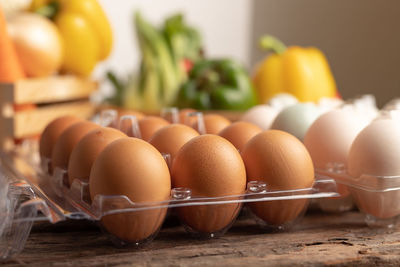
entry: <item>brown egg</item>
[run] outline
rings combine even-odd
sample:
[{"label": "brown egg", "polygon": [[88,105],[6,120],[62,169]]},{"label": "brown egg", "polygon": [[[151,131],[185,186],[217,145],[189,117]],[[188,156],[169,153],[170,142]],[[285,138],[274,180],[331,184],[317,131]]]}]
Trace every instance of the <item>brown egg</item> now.
[{"label": "brown egg", "polygon": [[[205,114],[207,115],[203,115],[205,129],[205,133],[210,134],[216,134],[216,135],[225,128],[231,124],[231,122],[223,116],[215,114]],[[198,130],[198,125],[197,118],[193,118],[191,127],[197,130]]]},{"label": "brown egg", "polygon": [[172,161],[176,154],[183,145],[190,140],[200,134],[192,128],[182,124],[173,124],[164,127],[159,130],[150,138],[149,143],[153,145],[161,153],[170,154]]},{"label": "brown egg", "polygon": [[186,108],[179,111],[179,122],[182,124],[186,124],[186,119],[188,114],[195,112],[197,111],[194,109]]},{"label": "brown egg", "polygon": [[102,127],[93,130],[86,134],[76,145],[72,151],[69,161],[68,168],[68,173],[69,183],[71,186],[74,179],[78,179],[88,181],[90,175],[90,171],[94,161],[100,152],[110,143],[118,138],[127,137],[125,134],[118,130],[112,128],[106,127]]},{"label": "brown egg", "polygon": [[147,117],[140,119],[138,123],[141,134],[141,138],[146,141],[149,141],[152,135],[160,129],[165,126],[169,125],[169,122],[165,120],[160,117],[152,116],[147,116]]},{"label": "brown egg", "polygon": [[[193,197],[217,197],[244,194],[246,186],[246,171],[242,160],[236,148],[227,140],[219,136],[206,134],[193,138],[182,147],[177,154],[173,163],[171,172],[172,176],[172,182],[174,187],[182,187],[191,189]],[[177,209],[179,216],[186,224],[197,232],[209,234],[226,230],[234,220],[240,210],[241,204],[237,203],[232,204],[210,205],[186,207]]]},{"label": "brown egg", "polygon": [[52,162],[51,162],[53,170],[57,167],[62,169],[67,170],[70,155],[75,146],[87,133],[96,128],[101,127],[94,123],[87,121],[81,121],[83,122],[78,122],[74,124],[69,127],[60,135],[55,144],[54,148],[52,152]]},{"label": "brown egg", "polygon": [[52,155],[52,151],[56,142],[58,138],[62,133],[63,131],[73,124],[77,122],[83,120],[79,118],[74,116],[64,116],[56,119],[49,123],[44,130],[41,135],[39,143],[39,152],[41,157],[50,159]]},{"label": "brown egg", "polygon": [[[314,179],[314,173],[313,164],[310,156],[304,145],[294,136],[288,133],[277,130],[269,130],[260,133],[253,137],[245,146],[241,154],[246,167],[247,177],[247,181],[260,181],[265,182],[267,186],[267,190],[274,191],[309,188],[313,185]],[[284,200],[253,203],[249,205],[252,211],[259,217],[269,224],[274,225],[281,225],[291,221],[298,217],[308,204],[308,200],[299,199],[301,200]]]},{"label": "brown egg", "polygon": [[211,134],[217,134],[225,128],[231,124],[231,122],[223,116],[215,114],[207,114],[205,115],[204,116],[204,121],[206,133]]},{"label": "brown egg", "polygon": [[231,124],[222,130],[219,134],[222,138],[223,137],[229,141],[240,151],[242,151],[245,144],[253,137],[262,131],[262,129],[258,126],[249,122],[239,121],[240,122],[235,122]]},{"label": "brown egg", "polygon": [[[127,197],[135,203],[154,202],[165,201],[169,199],[171,187],[171,182],[168,167],[160,153],[150,144],[142,140],[135,138],[121,138],[109,144],[99,155],[94,162],[91,172],[89,182],[90,195],[93,202],[97,195],[123,195]],[[138,242],[152,236],[160,227],[165,217],[167,209],[163,208],[126,213],[122,213],[104,216],[101,221],[106,230],[120,239],[129,242]]]}]

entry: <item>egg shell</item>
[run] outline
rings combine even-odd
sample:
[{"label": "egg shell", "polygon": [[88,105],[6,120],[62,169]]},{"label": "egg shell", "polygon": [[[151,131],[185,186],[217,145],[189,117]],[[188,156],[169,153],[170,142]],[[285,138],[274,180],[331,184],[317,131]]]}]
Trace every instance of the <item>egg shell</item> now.
[{"label": "egg shell", "polygon": [[53,170],[57,167],[62,169],[67,170],[70,156],[76,144],[90,131],[100,127],[100,126],[94,123],[87,121],[78,122],[73,124],[69,127],[60,135],[55,144],[52,154],[51,162]]},{"label": "egg shell", "polygon": [[267,103],[269,105],[279,111],[286,108],[299,102],[297,98],[293,95],[289,93],[281,93],[274,95],[274,97],[270,99]]},{"label": "egg shell", "polygon": [[260,127],[254,124],[242,121],[238,121],[233,123],[227,127],[222,130],[219,134],[219,136],[223,137],[229,141],[240,151],[241,151],[246,143],[253,137],[257,134],[261,132],[262,130]]},{"label": "egg shell", "polygon": [[259,126],[261,129],[265,130],[270,129],[271,125],[278,113],[279,112],[275,109],[269,106],[265,105],[258,105],[254,107],[253,107],[247,111],[246,112],[241,118],[240,120],[243,121],[249,122]]},{"label": "egg shell", "polygon": [[318,102],[318,106],[324,111],[326,112],[334,109],[337,108],[345,102],[341,99],[339,98],[321,97]]},{"label": "egg shell", "polygon": [[374,121],[360,132],[355,139],[350,150],[348,160],[348,173],[354,177],[358,177],[363,174],[367,175],[382,176],[400,176],[400,125],[399,121],[390,119],[380,119]]},{"label": "egg shell", "polygon": [[[251,139],[245,146],[241,154],[246,167],[247,177],[247,181],[264,181],[267,185],[267,189],[273,191],[300,189],[308,188],[312,187],[314,180],[314,172],[312,160],[307,150],[304,146],[297,138],[290,134],[279,130],[269,130],[258,134]],[[294,220],[298,217],[305,208],[308,202],[305,198],[300,200],[292,200],[272,201],[253,203],[249,205],[252,211],[259,217],[269,224],[274,225],[281,225]]]},{"label": "egg shell", "polygon": [[[209,134],[213,134],[217,135],[218,133],[226,127],[230,125],[231,123],[229,120],[222,116],[217,114],[207,114],[203,116],[204,120],[204,124],[206,133]],[[196,124],[196,122],[191,126],[196,129],[197,122]]]},{"label": "egg shell", "polygon": [[190,140],[200,134],[192,128],[188,126],[181,124],[171,124],[160,129],[150,138],[149,143],[153,145],[161,153],[165,153],[170,155],[172,160],[174,159],[176,154],[183,145]]},{"label": "egg shell", "polygon": [[376,105],[375,97],[372,95],[363,95],[361,96],[347,101],[343,104],[341,108],[343,109],[347,109],[355,113],[358,118],[358,120],[366,126],[374,119],[378,116],[379,111]]},{"label": "egg shell", "polygon": [[141,138],[146,141],[149,141],[153,134],[163,127],[166,126],[170,124],[169,122],[160,117],[154,116],[148,116],[139,120],[138,125],[139,123],[139,127],[141,134]]},{"label": "egg shell", "polygon": [[284,131],[296,136],[299,140],[303,141],[305,135],[307,131],[312,124],[318,117],[320,115],[320,111],[316,105],[312,103],[298,103],[285,108],[277,115],[277,116],[271,126],[271,129],[275,129]]},{"label": "egg shell", "polygon": [[73,124],[83,120],[79,118],[74,116],[64,116],[56,119],[49,123],[43,131],[40,138],[39,145],[39,150],[40,156],[46,158],[50,159],[52,155],[52,151],[57,140],[64,130]]},{"label": "egg shell", "polygon": [[86,134],[76,145],[72,151],[70,157],[68,167],[68,173],[69,183],[71,186],[74,179],[79,179],[84,181],[88,181],[90,175],[90,171],[94,161],[100,152],[109,144],[113,141],[119,138],[127,137],[125,134],[118,130],[112,128],[106,127],[102,127],[93,130]]},{"label": "egg shell", "polygon": [[[93,202],[97,195],[123,195],[129,198],[132,202],[139,203],[146,203],[165,201],[169,199],[171,187],[171,180],[167,164],[160,153],[150,144],[142,140],[135,138],[121,138],[114,141],[110,144],[99,154],[94,163],[91,172],[89,182],[90,195]],[[101,221],[106,230],[120,239],[129,242],[137,242],[151,237],[160,227],[165,217],[167,209],[161,208],[125,213],[116,214],[104,216]]]},{"label": "egg shell", "polygon": [[400,108],[400,98],[395,98],[391,100],[384,105],[383,110],[399,110]]},{"label": "egg shell", "polygon": [[[172,182],[174,187],[182,187],[191,189],[192,196],[213,197],[244,194],[246,186],[246,171],[242,160],[236,148],[228,141],[220,136],[205,134],[192,139],[183,146],[179,151],[176,156],[172,166]],[[180,208],[178,210],[179,217],[190,227],[196,231],[203,233],[212,233],[222,231],[228,227],[239,212],[241,204],[237,203],[232,204],[195,206]]]}]

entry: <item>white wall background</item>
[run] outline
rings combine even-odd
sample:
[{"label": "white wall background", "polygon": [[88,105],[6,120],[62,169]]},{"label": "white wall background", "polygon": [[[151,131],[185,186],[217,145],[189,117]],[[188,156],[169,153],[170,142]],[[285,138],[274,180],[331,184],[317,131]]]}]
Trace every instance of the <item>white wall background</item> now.
[{"label": "white wall background", "polygon": [[[250,50],[251,42],[250,38],[251,34],[249,30],[251,26],[251,1],[245,0],[153,0],[132,0],[126,1],[118,0],[99,0],[111,23],[114,34],[114,45],[112,53],[108,59],[97,66],[93,75],[98,79],[103,79],[106,71],[111,69],[118,74],[123,75],[137,69],[139,65],[140,57],[134,31],[133,16],[135,10],[140,10],[145,18],[155,23],[160,24],[169,15],[176,12],[183,12],[187,21],[198,28],[201,32],[207,55],[214,57],[220,57],[227,56],[235,58],[247,66],[250,66]],[[103,88],[103,92],[110,92],[106,83]]]},{"label": "white wall background", "polygon": [[[241,61],[250,71],[258,61],[265,57],[265,53],[261,53],[257,47],[257,38],[266,33],[273,34],[289,45],[316,46],[326,54],[337,82],[338,87],[344,98],[353,97],[358,94],[373,93],[381,105],[392,98],[400,96],[400,78],[399,74],[400,58],[399,12],[400,0],[377,1],[373,0],[339,0],[335,1],[327,0],[99,0],[110,20],[114,31],[114,45],[112,53],[108,59],[97,67],[94,73],[94,77],[101,80],[107,70],[112,69],[118,74],[123,75],[133,71],[139,66],[140,56],[136,42],[133,25],[133,14],[138,8],[146,18],[159,25],[168,15],[179,11],[184,12],[186,19],[200,30],[204,39],[205,49],[209,56],[218,57],[229,56]],[[107,83],[102,83],[102,92],[110,93],[110,88]]]}]

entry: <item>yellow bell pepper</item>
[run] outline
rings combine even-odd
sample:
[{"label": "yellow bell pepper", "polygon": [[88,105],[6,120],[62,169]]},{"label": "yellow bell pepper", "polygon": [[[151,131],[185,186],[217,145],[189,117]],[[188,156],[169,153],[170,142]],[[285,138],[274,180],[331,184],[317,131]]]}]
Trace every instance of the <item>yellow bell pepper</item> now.
[{"label": "yellow bell pepper", "polygon": [[40,12],[49,17],[53,18],[64,40],[64,61],[62,65],[62,71],[74,73],[86,76],[90,74],[98,62],[106,58],[110,54],[112,47],[112,30],[106,16],[99,3],[95,0],[33,0],[31,6],[31,10]]},{"label": "yellow bell pepper", "polygon": [[261,39],[261,48],[274,52],[265,59],[256,69],[255,75],[253,77],[253,82],[258,94],[261,103],[265,103],[276,94],[281,93],[289,93],[297,97],[300,101],[305,102],[309,101],[316,102],[323,97],[338,97],[335,81],[327,61],[323,53],[315,47],[305,48],[296,46],[288,47],[273,37],[266,36]]},{"label": "yellow bell pepper", "polygon": [[62,67],[62,71],[69,73],[75,73],[80,75],[87,76],[92,72],[99,59],[99,53],[100,49],[97,38],[90,25],[83,17],[74,13],[62,13],[56,17],[55,22],[63,38],[64,52]]}]

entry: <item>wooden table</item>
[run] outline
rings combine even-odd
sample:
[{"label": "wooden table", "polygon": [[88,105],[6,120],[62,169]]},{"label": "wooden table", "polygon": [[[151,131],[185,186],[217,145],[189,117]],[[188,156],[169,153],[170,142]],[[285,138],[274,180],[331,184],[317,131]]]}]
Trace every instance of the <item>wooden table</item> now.
[{"label": "wooden table", "polygon": [[226,235],[221,238],[209,240],[197,240],[190,237],[175,219],[169,219],[156,239],[148,245],[140,249],[130,248],[115,248],[103,233],[92,223],[85,221],[66,221],[54,225],[42,222],[35,224],[24,250],[17,258],[6,262],[5,266],[18,266],[22,265],[37,266],[105,266],[137,265],[172,266],[203,266],[207,265],[224,266],[288,265],[292,266],[301,265],[330,265],[334,266],[351,265],[355,266],[368,265],[400,266],[400,229],[370,229],[363,223],[363,215],[357,212],[349,212],[342,214],[324,214],[312,212],[306,215],[291,232],[267,233],[257,226],[253,220],[245,217],[238,220]]}]

